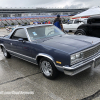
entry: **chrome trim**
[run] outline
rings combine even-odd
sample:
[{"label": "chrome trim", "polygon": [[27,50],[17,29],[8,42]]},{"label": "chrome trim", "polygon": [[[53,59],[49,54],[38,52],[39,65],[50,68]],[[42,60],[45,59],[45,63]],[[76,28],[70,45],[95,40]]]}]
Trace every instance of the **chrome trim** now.
[{"label": "chrome trim", "polygon": [[[24,29],[27,37],[29,39],[27,40],[31,42],[28,34],[26,30],[26,28],[22,27],[24,28],[16,28],[11,32],[9,36],[10,36],[9,39],[11,38],[11,37],[14,33],[15,31],[20,29]],[[10,39],[12,40],[13,40],[15,39]],[[19,40],[14,40],[17,41]]]},{"label": "chrome trim", "polygon": [[96,44],[98,45],[94,45],[94,46],[89,48],[82,51],[80,52],[85,52],[86,51],[94,48],[98,46],[99,44],[100,46],[100,43]]},{"label": "chrome trim", "polygon": [[[38,58],[40,56],[48,58],[51,60],[52,60],[52,61],[56,67],[61,68],[63,68],[63,66],[60,66],[56,65],[56,64],[51,56],[47,54],[43,53],[39,53],[36,57],[36,58],[31,58],[31,57],[23,55],[19,53],[14,52],[10,50],[6,49],[7,51],[12,52],[18,55],[20,55],[26,57],[30,59],[37,60],[37,56]],[[24,59],[14,55],[14,56],[24,60],[26,59]],[[27,60],[26,60],[26,61],[31,62]],[[13,55],[12,53],[11,55]]]},{"label": "chrome trim", "polygon": [[[64,69],[67,70],[74,70],[80,68],[80,67],[93,61],[94,62],[98,57],[99,59],[100,55],[98,55],[95,57],[89,58],[91,59],[86,59],[85,61],[81,61],[81,62],[74,65],[70,67],[71,66],[62,66],[56,65],[56,64],[52,56],[49,55],[44,53],[40,53],[35,57],[37,58],[34,58],[20,54],[7,49],[6,48],[7,51],[12,52],[19,55],[32,59],[37,60],[38,57],[41,56],[48,58],[52,61],[57,68],[60,68],[64,70]],[[20,58],[19,56],[18,58]],[[2,45],[3,45],[3,44],[2,43]],[[23,60],[24,60],[24,59],[23,58]],[[27,60],[26,59],[26,61],[27,61]],[[29,62],[30,62],[30,61],[29,60]]]},{"label": "chrome trim", "polygon": [[[10,54],[16,57],[24,60],[37,65],[39,64],[35,63],[34,63],[25,59],[22,58],[14,55],[12,54]],[[12,51],[5,48],[6,47],[2,44],[0,44],[1,45],[8,51],[15,53],[15,52]],[[18,53],[15,54],[18,54],[31,59],[35,59],[30,57],[29,57]]]},{"label": "chrome trim", "polygon": [[78,69],[73,71],[65,70],[64,71],[65,74],[68,75],[73,76],[91,67],[92,67],[91,63],[87,64],[89,65],[82,66],[82,67]]},{"label": "chrome trim", "polygon": [[[100,43],[98,43],[98,44],[91,47],[87,49],[81,51],[79,52],[84,52],[88,50],[92,49],[98,46],[99,44],[100,46]],[[76,51],[76,53],[77,53],[77,52]]]},{"label": "chrome trim", "polygon": [[40,56],[42,56],[48,58],[54,62],[54,61],[53,57],[47,54],[43,53],[39,53],[36,57],[36,59]]},{"label": "chrome trim", "polygon": [[[36,57],[36,58],[34,58],[20,54],[21,53],[17,53],[13,51],[6,49],[8,51],[16,54],[19,55],[23,56],[27,58],[32,59],[37,61],[37,56],[38,58],[40,56],[48,58],[53,62],[55,66],[59,68],[63,68],[63,66],[59,66],[55,64],[57,63],[55,63],[53,57],[50,56],[50,55],[43,53],[39,53]],[[11,53],[11,55],[12,55],[12,54]]]},{"label": "chrome trim", "polygon": [[13,51],[6,49],[8,51],[16,54],[19,55],[26,57],[30,59],[38,60],[36,59],[40,56],[42,56],[48,58],[53,61],[54,64],[56,65],[53,59],[50,55],[44,53],[40,53],[35,57],[37,58],[33,58],[19,53],[17,53]]},{"label": "chrome trim", "polygon": [[6,49],[4,45],[5,44],[0,44],[0,46],[2,46]]},{"label": "chrome trim", "polygon": [[37,24],[39,25],[33,25],[21,26],[17,27],[14,29],[12,31],[8,36],[11,37],[12,33],[17,29],[23,28],[24,29],[30,28],[33,27],[37,27],[42,26],[40,27],[45,26],[52,26],[54,24],[43,24],[45,25],[41,24]]},{"label": "chrome trim", "polygon": [[36,60],[36,59],[25,55],[18,53],[15,52],[10,50],[6,49],[8,51],[16,54],[19,55],[23,56],[27,58]]},{"label": "chrome trim", "polygon": [[31,41],[30,37],[26,28],[24,28],[29,41],[31,42]]},{"label": "chrome trim", "polygon": [[81,62],[74,65],[70,67],[71,66],[63,66],[63,69],[70,70],[74,70],[80,68],[80,67],[85,65],[86,64],[91,63],[89,62],[93,62],[92,66],[94,67],[96,65],[94,64],[96,59],[100,58],[100,55],[98,55],[98,56],[90,58],[91,59],[86,59],[85,61],[81,61]]},{"label": "chrome trim", "polygon": [[27,30],[28,28],[37,27],[49,26],[53,26],[53,24],[48,24],[50,25],[46,24],[44,25],[33,25],[29,27],[26,27],[24,28],[27,34],[29,41],[32,42],[32,40],[30,38],[29,34]]},{"label": "chrome trim", "polygon": [[[83,60],[83,55],[84,55],[83,52],[77,52],[77,53],[75,53],[71,55],[70,54],[70,59],[71,65],[72,65],[78,62]],[[71,58],[71,56],[75,55],[76,57],[76,54],[77,54],[80,53],[82,56],[82,57],[77,59],[77,57],[76,59],[72,61]]]},{"label": "chrome trim", "polygon": [[0,45],[5,47],[4,44],[0,44]]},{"label": "chrome trim", "polygon": [[38,65],[38,64],[27,60],[20,57],[16,56],[12,54],[11,55],[23,60],[27,61],[28,62],[32,63],[36,65]]},{"label": "chrome trim", "polygon": [[52,24],[36,24],[38,25],[33,25],[21,26],[27,28],[37,27],[50,26],[55,26]]},{"label": "chrome trim", "polygon": [[44,57],[48,58],[54,63],[55,67],[61,68],[62,70],[63,66],[56,65],[56,64],[52,56],[49,55],[44,53],[39,53],[36,57],[36,61],[37,59],[37,57],[41,56]]},{"label": "chrome trim", "polygon": [[[78,63],[76,62],[71,63],[71,55],[73,55],[77,53],[83,53],[84,56],[84,52],[94,48],[100,45],[100,43],[98,43],[98,44],[91,47],[87,49],[74,53],[70,55],[70,64],[72,65],[76,63]],[[86,58],[84,59],[86,59],[95,55],[98,53],[100,52],[98,52],[96,53],[95,54],[90,56]],[[81,61],[83,59],[79,60],[78,62]]]}]

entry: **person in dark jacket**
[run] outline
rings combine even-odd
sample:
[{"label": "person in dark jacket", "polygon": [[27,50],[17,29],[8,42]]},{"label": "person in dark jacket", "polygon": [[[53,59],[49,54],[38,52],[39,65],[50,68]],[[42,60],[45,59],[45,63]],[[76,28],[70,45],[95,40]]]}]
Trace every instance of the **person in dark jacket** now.
[{"label": "person in dark jacket", "polygon": [[63,26],[61,20],[60,15],[57,15],[57,19],[56,17],[53,24],[57,27],[63,31],[64,31]]}]

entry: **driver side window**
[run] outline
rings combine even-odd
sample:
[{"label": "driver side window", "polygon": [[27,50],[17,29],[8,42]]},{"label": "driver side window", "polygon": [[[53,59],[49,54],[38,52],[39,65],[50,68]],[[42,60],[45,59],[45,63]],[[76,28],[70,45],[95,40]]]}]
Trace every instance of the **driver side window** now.
[{"label": "driver side window", "polygon": [[75,24],[79,23],[79,20],[75,20],[74,22]]},{"label": "driver side window", "polygon": [[24,29],[17,29],[13,34],[11,37],[11,39],[18,40],[20,38],[21,38],[26,41],[28,41],[28,39],[26,33]]}]

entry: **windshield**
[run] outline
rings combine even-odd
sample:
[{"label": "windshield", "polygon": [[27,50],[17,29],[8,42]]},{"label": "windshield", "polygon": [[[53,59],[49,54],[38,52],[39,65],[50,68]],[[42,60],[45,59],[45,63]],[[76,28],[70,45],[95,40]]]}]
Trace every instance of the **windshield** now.
[{"label": "windshield", "polygon": [[37,26],[39,27],[35,27],[27,28],[28,33],[31,40],[32,41],[37,40],[42,38],[51,37],[53,36],[65,34],[65,33],[61,31],[61,30],[54,26]]}]

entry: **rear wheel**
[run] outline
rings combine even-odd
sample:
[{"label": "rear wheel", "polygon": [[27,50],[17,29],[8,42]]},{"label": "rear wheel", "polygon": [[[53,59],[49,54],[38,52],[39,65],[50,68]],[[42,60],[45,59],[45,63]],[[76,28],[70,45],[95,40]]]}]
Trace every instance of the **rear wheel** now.
[{"label": "rear wheel", "polygon": [[3,53],[6,58],[11,58],[11,56],[6,50],[3,46],[2,49]]},{"label": "rear wheel", "polygon": [[46,58],[42,58],[40,61],[39,65],[42,72],[45,77],[49,79],[55,79],[58,75],[58,71],[55,66],[51,60]]}]

